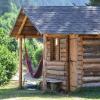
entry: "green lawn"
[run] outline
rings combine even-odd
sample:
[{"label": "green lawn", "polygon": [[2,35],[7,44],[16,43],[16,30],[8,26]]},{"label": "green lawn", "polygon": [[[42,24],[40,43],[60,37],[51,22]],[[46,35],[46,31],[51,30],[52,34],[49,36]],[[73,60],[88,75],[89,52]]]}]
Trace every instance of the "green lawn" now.
[{"label": "green lawn", "polygon": [[100,88],[91,88],[91,89],[89,88],[78,90],[74,92],[67,95],[68,94],[64,95],[66,94],[51,93],[46,93],[44,94],[40,91],[26,90],[27,89],[20,90],[17,88],[18,84],[14,82],[11,82],[10,84],[4,87],[0,87],[0,100],[7,100],[5,99],[10,100],[100,100]]}]

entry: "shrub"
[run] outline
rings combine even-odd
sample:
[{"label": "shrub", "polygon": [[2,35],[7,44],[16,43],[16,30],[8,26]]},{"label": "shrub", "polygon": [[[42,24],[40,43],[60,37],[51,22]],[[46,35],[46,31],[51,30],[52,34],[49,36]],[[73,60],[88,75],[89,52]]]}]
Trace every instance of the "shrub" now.
[{"label": "shrub", "polygon": [[17,62],[16,57],[15,53],[9,51],[6,46],[2,45],[0,45],[0,85],[2,85],[8,83],[9,81],[15,73],[16,71],[16,60]]}]

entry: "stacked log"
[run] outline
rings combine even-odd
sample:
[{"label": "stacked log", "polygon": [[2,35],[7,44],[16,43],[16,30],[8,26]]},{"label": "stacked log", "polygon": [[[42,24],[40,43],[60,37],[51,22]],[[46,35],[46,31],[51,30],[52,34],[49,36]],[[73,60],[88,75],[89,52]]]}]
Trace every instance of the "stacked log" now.
[{"label": "stacked log", "polygon": [[83,74],[83,48],[82,43],[83,45],[82,38],[80,36],[78,39],[78,45],[77,43],[78,47],[78,63],[77,61],[78,65],[77,67],[78,81],[78,87],[81,87],[83,82],[82,80]]},{"label": "stacked log", "polygon": [[84,39],[83,46],[84,44],[84,54],[83,59],[84,57],[83,64],[84,62],[83,66],[83,70],[84,74],[83,79],[83,84],[84,82],[83,86],[89,86],[89,84],[91,84],[95,86],[95,84],[99,83],[99,87],[100,85],[100,39],[98,38],[99,39],[90,38],[92,39],[87,38],[89,39]]}]

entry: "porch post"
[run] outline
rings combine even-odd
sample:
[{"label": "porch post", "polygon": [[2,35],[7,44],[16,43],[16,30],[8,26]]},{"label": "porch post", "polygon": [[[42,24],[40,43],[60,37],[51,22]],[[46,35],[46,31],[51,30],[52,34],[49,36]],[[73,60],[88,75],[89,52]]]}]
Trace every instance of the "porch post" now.
[{"label": "porch post", "polygon": [[44,48],[43,55],[43,74],[42,72],[43,78],[43,80],[42,89],[44,93],[47,89],[46,74],[46,35],[44,33],[43,38],[43,44]]},{"label": "porch post", "polygon": [[78,57],[77,58],[78,54],[77,49],[78,49],[77,44],[78,35],[72,34],[68,37],[71,37],[69,38],[70,40],[70,49],[69,54],[70,52],[69,56],[69,60],[70,72],[70,83],[69,81],[70,85],[70,91],[74,91],[77,87],[78,85],[78,81],[77,83],[78,79],[77,70],[77,65],[78,67],[77,63],[78,59],[77,61]]},{"label": "porch post", "polygon": [[19,88],[22,88],[22,38],[19,38]]}]

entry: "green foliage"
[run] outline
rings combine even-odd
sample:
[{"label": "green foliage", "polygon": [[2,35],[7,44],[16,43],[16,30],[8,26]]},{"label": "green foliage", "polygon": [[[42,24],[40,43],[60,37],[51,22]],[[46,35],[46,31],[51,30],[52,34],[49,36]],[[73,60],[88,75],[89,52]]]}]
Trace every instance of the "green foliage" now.
[{"label": "green foliage", "polygon": [[8,82],[9,82],[9,81],[15,73],[16,71],[16,64],[18,60],[17,61],[18,56],[17,58],[17,52],[16,54],[17,50],[17,44],[15,40],[9,36],[9,34],[13,26],[17,16],[18,12],[17,8],[14,7],[12,10],[12,11],[5,13],[1,16],[0,17],[0,85],[2,85]]},{"label": "green foliage", "polygon": [[9,81],[12,77],[12,75],[14,75],[16,71],[16,61],[18,61],[14,58],[16,58],[16,55],[13,51],[13,53],[8,50],[5,46],[6,45],[0,45],[0,85],[4,84],[8,82],[9,82]]},{"label": "green foliage", "polygon": [[[17,62],[18,60],[17,57],[18,59],[17,54],[18,56],[17,51],[18,53],[17,48],[17,44],[15,40],[16,39],[14,39],[9,36],[10,31],[11,33],[12,28],[14,25],[16,18],[18,14],[18,10],[16,6],[13,2],[10,2],[10,11],[6,11],[8,12],[2,14],[2,16],[0,16],[0,85],[3,85],[9,82],[9,81],[15,73],[17,68],[16,69],[16,64],[18,64]],[[41,54],[42,50],[42,43],[39,42],[35,39],[30,39],[26,41],[26,46],[27,46],[30,58],[32,59],[33,67],[36,67],[40,59]]]}]

